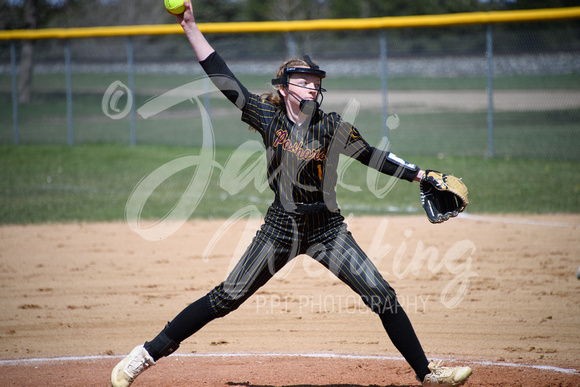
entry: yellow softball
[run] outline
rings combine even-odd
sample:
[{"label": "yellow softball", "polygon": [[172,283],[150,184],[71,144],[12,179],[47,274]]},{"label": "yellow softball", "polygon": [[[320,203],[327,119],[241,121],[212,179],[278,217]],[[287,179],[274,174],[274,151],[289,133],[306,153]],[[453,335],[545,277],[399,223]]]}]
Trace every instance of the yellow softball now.
[{"label": "yellow softball", "polygon": [[167,11],[175,15],[176,15],[184,13],[185,9],[185,8],[183,0],[164,0],[165,8],[166,6]]}]

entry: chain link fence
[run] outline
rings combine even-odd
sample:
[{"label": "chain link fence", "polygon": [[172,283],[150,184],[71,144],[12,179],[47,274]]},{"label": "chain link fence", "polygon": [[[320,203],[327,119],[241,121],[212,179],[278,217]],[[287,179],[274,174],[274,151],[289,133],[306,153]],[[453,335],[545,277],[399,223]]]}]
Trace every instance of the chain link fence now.
[{"label": "chain link fence", "polygon": [[[289,57],[309,54],[328,74],[322,109],[346,114],[371,145],[387,140],[392,151],[404,155],[580,159],[580,24],[575,21],[378,30],[336,31],[254,34],[208,34],[207,38],[247,88],[258,94],[272,91],[270,83],[279,65]],[[200,146],[209,141],[219,147],[236,147],[248,140],[261,140],[240,119],[240,112],[210,87],[184,35],[39,40],[34,43],[34,71],[31,101],[17,104],[17,82],[12,75],[18,72],[21,41],[0,42],[0,144],[78,144],[111,143],[139,145]],[[213,138],[204,140],[202,114],[204,110],[209,113]],[[156,105],[155,114],[147,108]]]}]

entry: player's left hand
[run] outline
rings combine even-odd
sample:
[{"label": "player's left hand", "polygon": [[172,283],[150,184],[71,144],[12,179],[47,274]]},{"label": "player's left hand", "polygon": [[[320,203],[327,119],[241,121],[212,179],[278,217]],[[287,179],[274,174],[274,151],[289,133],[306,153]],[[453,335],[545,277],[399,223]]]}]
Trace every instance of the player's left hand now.
[{"label": "player's left hand", "polygon": [[447,220],[451,217],[454,217],[464,210],[469,203],[468,198],[468,190],[464,183],[458,178],[451,175],[447,175],[437,171],[427,170],[421,178],[420,185],[421,202],[430,223],[441,223]]}]

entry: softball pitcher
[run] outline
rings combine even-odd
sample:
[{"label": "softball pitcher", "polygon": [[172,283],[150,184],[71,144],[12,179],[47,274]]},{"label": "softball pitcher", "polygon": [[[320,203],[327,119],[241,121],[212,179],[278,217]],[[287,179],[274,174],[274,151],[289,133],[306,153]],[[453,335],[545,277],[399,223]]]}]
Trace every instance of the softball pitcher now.
[{"label": "softball pitcher", "polygon": [[414,370],[419,381],[425,385],[462,385],[473,371],[468,367],[443,367],[428,361],[408,317],[398,302],[395,291],[386,281],[349,232],[337,205],[335,190],[339,155],[345,155],[381,172],[411,182],[420,180],[424,172],[416,166],[388,152],[371,147],[355,128],[335,113],[326,114],[320,108],[319,102],[322,98],[322,81],[327,74],[306,56],[304,60],[292,59],[281,66],[272,82],[277,89],[276,93],[261,97],[251,93],[236,79],[224,61],[206,40],[198,28],[190,5],[185,1],[186,11],[177,17],[204,70],[228,99],[242,111],[242,120],[253,128],[262,138],[267,151],[267,177],[275,199],[265,215],[264,222],[246,251],[225,281],[183,310],[154,338],[137,347],[113,369],[111,379],[113,387],[130,386],[138,375],[164,357],[174,352],[182,342],[214,319],[225,316],[236,309],[297,255],[306,254],[321,263],[360,296],[365,304],[378,315],[390,339]]}]

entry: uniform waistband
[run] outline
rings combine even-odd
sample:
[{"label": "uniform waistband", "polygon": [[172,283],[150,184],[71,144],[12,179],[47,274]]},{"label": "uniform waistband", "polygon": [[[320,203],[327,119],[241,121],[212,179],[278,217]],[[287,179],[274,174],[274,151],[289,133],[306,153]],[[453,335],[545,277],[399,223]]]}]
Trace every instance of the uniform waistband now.
[{"label": "uniform waistband", "polygon": [[286,203],[285,207],[277,197],[274,202],[275,206],[282,209],[287,212],[301,215],[318,213],[322,211],[327,210],[327,206],[324,202],[306,203],[299,203],[301,202],[293,203]]}]

